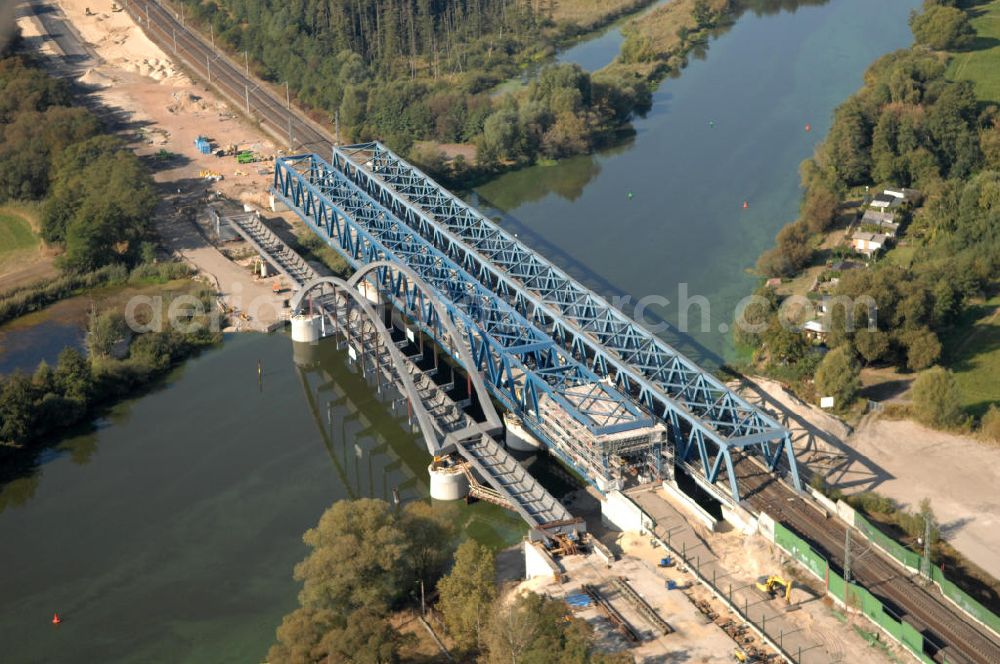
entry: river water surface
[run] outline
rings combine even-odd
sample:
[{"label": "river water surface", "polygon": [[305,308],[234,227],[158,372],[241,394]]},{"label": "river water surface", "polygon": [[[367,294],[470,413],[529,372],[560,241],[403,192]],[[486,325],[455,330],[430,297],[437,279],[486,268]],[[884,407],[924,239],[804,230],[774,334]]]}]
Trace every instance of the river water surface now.
[{"label": "river water surface", "polygon": [[[344,357],[326,347],[310,365],[296,366],[287,336],[228,337],[224,345],[186,364],[155,390],[114,409],[90,432],[67,439],[30,471],[0,488],[0,660],[14,662],[261,662],[282,615],[296,604],[292,567],[306,552],[300,536],[335,499],[357,496],[391,497],[395,486],[404,501],[427,497],[426,456],[419,441],[344,364]],[[706,56],[660,87],[648,116],[635,122],[635,139],[610,151],[506,175],[472,192],[502,223],[604,294],[659,295],[676,302],[678,283],[689,283],[689,295],[706,295],[711,305],[710,329],[672,338],[699,360],[712,361],[732,353],[718,325],[730,321],[733,306],[755,283],[746,271],[780,226],[795,215],[799,195],[797,167],[827,130],[832,108],[860,85],[862,71],[876,56],[908,44],[907,16],[920,0],[834,0],[827,4],[759,16],[749,13],[709,45]],[[491,543],[516,542],[523,528],[515,518],[487,505],[443,505],[468,533]],[[618,46],[615,38],[604,37],[606,46],[585,49],[588,69],[611,59]],[[56,628],[49,623],[56,610],[65,620]],[[262,384],[255,377],[258,359],[265,369]],[[676,308],[658,312],[676,323]]]},{"label": "river water surface", "polygon": [[[670,330],[664,334],[695,360],[714,365],[733,356],[728,329],[738,300],[752,291],[757,280],[747,272],[781,227],[795,217],[800,196],[798,167],[828,130],[833,108],[861,85],[861,73],[879,55],[906,46],[911,40],[906,18],[920,0],[835,0],[770,14],[745,13],[732,28],[710,42],[705,59],[694,59],[678,78],[665,81],[654,95],[652,111],[633,123],[637,134],[631,141],[606,152],[508,173],[475,190],[481,208],[579,279],[604,295],[631,295],[633,303],[647,296],[650,324],[659,316],[676,325],[683,287],[689,297],[702,296],[708,299],[710,317],[704,327],[699,306],[692,306],[687,336]],[[591,66],[594,56],[583,43],[577,47],[583,63]],[[617,48],[617,39],[599,37]]]}]

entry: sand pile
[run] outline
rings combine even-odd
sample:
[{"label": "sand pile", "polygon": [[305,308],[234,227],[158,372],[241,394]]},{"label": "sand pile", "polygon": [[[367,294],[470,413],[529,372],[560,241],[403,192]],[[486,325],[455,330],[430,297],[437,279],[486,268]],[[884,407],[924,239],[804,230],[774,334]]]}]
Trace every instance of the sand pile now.
[{"label": "sand pile", "polygon": [[168,111],[175,114],[194,111],[203,111],[208,109],[209,105],[200,97],[185,91],[178,91],[171,93],[172,102],[167,107]]},{"label": "sand pile", "polygon": [[93,68],[89,68],[83,75],[78,78],[79,82],[87,85],[99,87],[107,87],[115,83],[115,79],[113,77],[106,74]]},{"label": "sand pile", "polygon": [[94,46],[102,59],[123,69],[159,81],[177,85],[189,83],[160,48],[153,44],[126,12],[86,14],[86,9],[91,0],[60,0],[60,5],[86,42]]}]

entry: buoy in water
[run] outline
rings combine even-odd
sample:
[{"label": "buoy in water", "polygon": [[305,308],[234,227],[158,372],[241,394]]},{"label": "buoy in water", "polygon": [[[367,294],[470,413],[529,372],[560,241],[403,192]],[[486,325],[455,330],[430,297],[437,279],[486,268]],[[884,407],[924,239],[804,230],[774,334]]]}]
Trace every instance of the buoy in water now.
[{"label": "buoy in water", "polygon": [[749,208],[749,204],[747,200],[744,200],[742,204],[742,209],[747,209]]},{"label": "buoy in water", "polygon": [[54,613],[51,623],[52,622],[53,625],[57,625],[61,623],[62,621],[59,616],[58,613]]},{"label": "buoy in water", "polygon": [[633,197],[633,192],[631,191],[630,191],[627,193],[627,197],[630,201]]},{"label": "buoy in water", "polygon": [[806,132],[810,132],[811,130],[811,124],[808,124],[808,122],[805,126],[805,130]]},{"label": "buoy in water", "polygon": [[709,126],[714,128],[715,124],[714,121],[709,121]]}]

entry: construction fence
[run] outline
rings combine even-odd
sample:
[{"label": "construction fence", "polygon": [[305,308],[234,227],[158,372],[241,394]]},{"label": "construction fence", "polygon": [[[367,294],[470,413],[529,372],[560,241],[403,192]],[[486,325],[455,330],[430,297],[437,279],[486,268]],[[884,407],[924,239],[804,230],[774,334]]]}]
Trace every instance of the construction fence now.
[{"label": "construction fence", "polygon": [[805,541],[777,521],[774,526],[774,541],[776,545],[818,577],[826,582],[828,595],[850,608],[859,610],[883,630],[907,648],[915,657],[928,664],[934,664],[933,660],[924,652],[924,637],[919,631],[896,615],[875,596],[862,586],[852,583],[845,583],[844,578],[831,569],[827,559],[816,551]]},{"label": "construction fence", "polygon": [[[950,599],[971,617],[1000,635],[1000,618],[945,577],[943,573],[938,567],[932,567],[932,580],[938,584],[943,594]],[[920,571],[922,556],[900,544],[884,533],[855,511],[855,526],[867,538],[905,566],[915,571]]]}]

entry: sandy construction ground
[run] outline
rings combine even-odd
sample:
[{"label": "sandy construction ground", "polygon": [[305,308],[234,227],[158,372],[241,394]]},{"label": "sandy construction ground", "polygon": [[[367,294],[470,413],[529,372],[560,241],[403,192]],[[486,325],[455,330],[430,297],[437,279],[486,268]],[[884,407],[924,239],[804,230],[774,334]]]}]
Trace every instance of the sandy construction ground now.
[{"label": "sandy construction ground", "polygon": [[[246,253],[237,242],[226,246],[193,221],[206,216],[208,201],[230,200],[229,209],[237,211],[246,203],[265,210],[272,169],[268,161],[239,166],[234,158],[200,154],[193,145],[198,136],[207,136],[217,148],[234,145],[268,157],[274,155],[276,147],[258,130],[236,114],[210,90],[194,82],[172,63],[170,58],[143,34],[126,12],[111,12],[111,3],[100,0],[61,0],[57,5],[83,41],[97,57],[75,71],[76,78],[111,115],[121,134],[131,141],[138,155],[148,158],[163,199],[157,213],[157,228],[167,249],[186,260],[217,285],[224,301],[238,313],[238,329],[269,330],[282,315],[281,300],[271,292],[276,278],[257,279],[247,265],[232,262],[219,248],[234,254]],[[19,20],[24,34],[43,53],[57,59],[61,56],[58,45],[44,37],[44,29],[36,17],[30,15]],[[208,181],[206,173],[222,176],[222,181]],[[170,156],[155,158],[163,150]]]},{"label": "sandy construction ground", "polygon": [[95,51],[105,64],[120,71],[139,74],[167,84],[182,87],[190,84],[189,79],[179,71],[165,54],[137,28],[130,16],[125,11],[111,12],[112,0],[60,0],[58,4],[79,34]]},{"label": "sandy construction ground", "polygon": [[972,438],[932,430],[912,421],[883,419],[874,414],[867,415],[855,430],[817,407],[803,403],[785,391],[777,382],[754,378],[756,386],[743,391],[749,400],[763,405],[793,432],[793,443],[800,461],[813,471],[824,475],[830,484],[849,493],[874,490],[912,509],[925,497],[930,499],[944,537],[962,554],[996,578],[1000,578],[1000,495],[995,488],[1000,485],[1000,449]]}]

